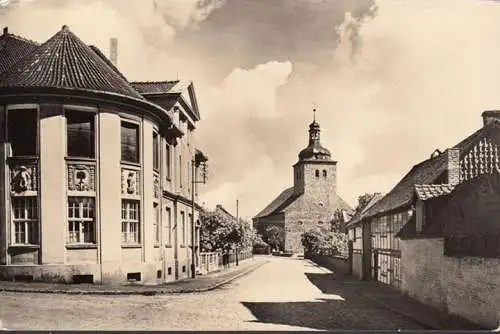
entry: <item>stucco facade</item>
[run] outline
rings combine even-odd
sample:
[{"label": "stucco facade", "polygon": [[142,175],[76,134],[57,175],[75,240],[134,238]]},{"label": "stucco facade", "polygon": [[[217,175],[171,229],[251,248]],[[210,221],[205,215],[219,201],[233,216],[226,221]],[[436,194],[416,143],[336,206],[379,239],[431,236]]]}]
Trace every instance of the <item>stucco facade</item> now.
[{"label": "stucco facade", "polygon": [[[0,196],[0,279],[109,283],[129,280],[161,282],[190,276],[193,249],[198,252],[198,230],[195,224],[194,248],[191,229],[198,219],[199,208],[196,204],[193,217],[192,177],[200,172],[198,167],[193,171],[191,164],[201,154],[194,146],[195,123],[199,120],[193,86],[189,83],[177,89],[183,83],[173,82],[156,94],[165,98],[169,103],[160,103],[149,96],[144,83],[129,83],[109,61],[94,47],[87,46],[65,27],[41,46],[4,32],[3,39],[18,39],[35,46],[0,74],[0,180],[3,190]],[[40,64],[35,76],[30,73],[32,63]],[[56,55],[44,52],[47,48],[58,51]]]},{"label": "stucco facade", "polygon": [[337,193],[337,161],[331,160],[331,153],[320,144],[320,125],[314,120],[309,127],[309,145],[299,153],[299,160],[293,167],[294,183],[293,187],[286,189],[263,210],[253,218],[254,226],[261,235],[265,236],[267,227],[274,225],[281,227],[282,231],[282,242],[280,249],[295,253],[303,253],[301,238],[302,234],[311,229],[319,227],[329,229],[335,213],[339,210],[351,212],[350,208]]}]

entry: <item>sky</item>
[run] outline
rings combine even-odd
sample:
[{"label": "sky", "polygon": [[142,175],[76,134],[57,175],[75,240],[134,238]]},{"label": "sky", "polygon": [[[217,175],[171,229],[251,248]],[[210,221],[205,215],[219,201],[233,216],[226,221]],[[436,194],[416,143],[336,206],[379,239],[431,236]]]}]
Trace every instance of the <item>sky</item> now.
[{"label": "sky", "polygon": [[481,113],[487,109],[500,109],[500,2],[484,0],[150,0],[0,0],[0,22],[12,32],[37,41],[45,41],[65,24],[86,43],[95,45],[108,55],[110,37],[118,37],[118,66],[129,80],[193,80],[202,119],[196,128],[197,146],[209,156],[209,180],[203,187],[203,200],[209,208],[221,203],[229,211],[235,213],[238,198],[240,216],[250,218],[259,212],[284,189],[293,185],[292,165],[297,162],[299,151],[307,146],[307,128],[312,119],[313,103],[317,108],[316,120],[321,124],[321,141],[338,163],[338,192],[352,207],[356,206],[357,197],[367,192],[388,192],[416,164],[428,158],[437,147],[443,151],[482,126]]}]

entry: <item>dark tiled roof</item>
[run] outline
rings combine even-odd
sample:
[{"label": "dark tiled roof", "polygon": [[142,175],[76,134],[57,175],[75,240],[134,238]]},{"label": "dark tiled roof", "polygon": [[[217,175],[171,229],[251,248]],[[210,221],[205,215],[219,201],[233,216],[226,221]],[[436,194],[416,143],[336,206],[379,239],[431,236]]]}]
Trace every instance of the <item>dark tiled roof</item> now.
[{"label": "dark tiled roof", "polygon": [[9,33],[5,33],[0,36],[0,74],[4,72],[10,68],[24,57],[34,51],[40,44],[26,39],[25,38]]},{"label": "dark tiled roof", "polygon": [[447,164],[447,154],[442,154],[434,158],[429,159],[413,167],[393,189],[386,195],[365,212],[365,217],[371,216],[383,212],[389,211],[408,204],[412,201],[414,193],[414,184],[428,184],[432,183],[446,170]]},{"label": "dark tiled roof", "polygon": [[433,198],[441,196],[446,195],[452,192],[456,185],[450,184],[426,184],[424,185],[415,185],[416,194],[419,199],[424,201]]},{"label": "dark tiled roof", "polygon": [[294,196],[294,187],[289,187],[291,188],[286,189],[268,205],[260,212],[253,218],[261,218],[281,211],[283,207],[285,207],[292,202],[298,196]]},{"label": "dark tiled roof", "polygon": [[140,94],[100,56],[94,50],[84,43],[65,26],[61,30],[0,76],[0,87],[34,87],[79,89],[106,92],[132,97],[136,99],[145,100]]},{"label": "dark tiled roof", "polygon": [[[265,208],[253,218],[261,218],[272,215],[277,214],[282,212],[300,197],[304,194],[294,194],[294,188],[293,187],[286,189]],[[338,210],[343,210],[347,214],[351,214],[353,210],[341,197],[335,194],[332,198],[331,206],[336,208]]]},{"label": "dark tiled roof", "polygon": [[[414,166],[392,190],[365,213],[365,217],[373,216],[385,212],[410,204],[412,201],[416,184],[430,184],[435,183],[438,179],[447,169],[447,153],[446,151],[441,154],[426,160]],[[491,122],[463,140],[453,147],[460,150],[461,155],[468,151],[475,143],[491,131],[498,131],[500,128],[500,122]]]},{"label": "dark tiled roof", "polygon": [[106,57],[102,52],[100,49],[93,45],[89,45],[90,48],[104,61],[105,61],[107,65],[111,68],[119,75],[125,80],[128,81],[126,78],[119,70],[111,61],[111,60]]},{"label": "dark tiled roof", "polygon": [[174,81],[160,81],[138,82],[132,82],[131,84],[139,93],[144,94],[162,94],[166,93],[172,89],[175,85],[179,83],[179,79]]}]

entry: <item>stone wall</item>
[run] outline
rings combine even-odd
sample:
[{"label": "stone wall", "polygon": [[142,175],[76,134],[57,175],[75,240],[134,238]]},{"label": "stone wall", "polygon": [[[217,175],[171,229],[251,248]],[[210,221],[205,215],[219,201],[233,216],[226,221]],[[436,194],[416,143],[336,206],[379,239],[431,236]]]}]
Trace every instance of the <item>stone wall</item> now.
[{"label": "stone wall", "polygon": [[316,255],[309,257],[309,259],[317,264],[322,266],[334,272],[339,272],[345,274],[350,274],[350,263],[349,258],[337,257],[334,256]]},{"label": "stone wall", "polygon": [[443,255],[444,242],[442,238],[433,239],[418,239],[402,241],[402,258],[401,262],[403,277],[402,290],[410,296],[422,302],[453,314],[459,315],[488,328],[496,328],[500,319],[500,259],[494,258],[462,257],[447,257]]}]

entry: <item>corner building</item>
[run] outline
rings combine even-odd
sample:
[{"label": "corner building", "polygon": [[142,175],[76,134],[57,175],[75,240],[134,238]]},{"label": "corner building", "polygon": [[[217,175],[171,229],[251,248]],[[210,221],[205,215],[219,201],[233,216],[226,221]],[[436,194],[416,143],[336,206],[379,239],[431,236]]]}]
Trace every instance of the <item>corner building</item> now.
[{"label": "corner building", "polygon": [[[175,81],[130,83],[96,47],[87,45],[65,26],[42,45],[12,34],[5,27],[0,39],[0,183],[0,279],[108,283],[132,280],[147,282],[165,282],[190,276],[192,252],[198,257],[198,204],[193,211],[192,193],[197,200],[197,188],[193,189],[192,177],[200,177],[200,163],[207,160],[194,145],[195,124],[200,118],[192,83]],[[192,239],[192,223],[196,232]]]}]

